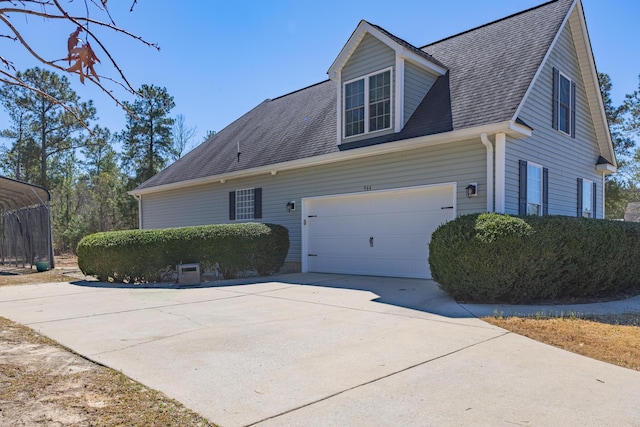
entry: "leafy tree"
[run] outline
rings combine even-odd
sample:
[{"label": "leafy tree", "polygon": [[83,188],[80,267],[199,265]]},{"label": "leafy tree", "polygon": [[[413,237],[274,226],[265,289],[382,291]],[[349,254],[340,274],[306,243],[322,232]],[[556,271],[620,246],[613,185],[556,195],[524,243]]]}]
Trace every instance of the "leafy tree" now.
[{"label": "leafy tree", "polygon": [[27,146],[34,144],[33,143],[32,133],[29,124],[30,117],[27,110],[21,101],[13,102],[9,97],[5,96],[4,91],[0,88],[0,102],[8,113],[10,119],[9,128],[0,131],[0,136],[8,139],[12,141],[11,147],[7,148],[3,147],[0,157],[0,167],[5,175],[20,180],[28,180],[31,178],[29,172],[35,168],[35,158],[27,156],[29,152],[33,153],[35,150]]},{"label": "leafy tree", "polygon": [[143,85],[138,92],[140,97],[132,103],[125,102],[125,106],[134,113],[127,116],[126,128],[119,136],[123,144],[123,163],[130,172],[132,180],[131,188],[147,180],[164,168],[170,159],[175,158],[176,152],[172,138],[172,127],[175,121],[169,114],[175,105],[173,97],[168,94],[166,89],[151,85]]},{"label": "leafy tree", "polygon": [[610,76],[604,73],[599,73],[598,76],[604,104],[606,116],[609,127],[616,156],[619,160],[623,160],[629,156],[635,144],[633,140],[628,133],[624,125],[625,115],[629,109],[626,103],[616,107],[614,106],[610,95],[612,87]]},{"label": "leafy tree", "polygon": [[622,218],[628,202],[638,200],[639,193],[637,187],[638,178],[634,178],[634,171],[638,162],[638,154],[634,154],[635,141],[629,131],[628,116],[631,106],[628,101],[631,96],[627,95],[627,102],[619,106],[614,106],[610,94],[612,87],[611,78],[606,74],[600,72],[598,76],[608,124],[618,164],[618,173],[614,175],[608,175],[605,184],[605,210],[608,218]]},{"label": "leafy tree", "polygon": [[118,198],[129,197],[124,190],[120,191],[122,186],[121,182],[125,178],[118,168],[118,156],[112,146],[114,138],[109,130],[95,126],[89,142],[82,151],[85,158],[83,164],[85,172],[78,183],[77,192],[84,192],[87,203],[87,209],[86,234],[102,231],[109,231],[123,228],[118,209]]},{"label": "leafy tree", "polygon": [[624,107],[626,112],[628,112],[624,124],[626,129],[636,135],[636,137],[640,137],[640,75],[639,80],[638,89],[632,93],[627,95],[625,100]]},{"label": "leafy tree", "polygon": [[[33,68],[16,74],[20,80],[26,82],[37,91],[14,85],[4,85],[0,90],[4,105],[9,104],[10,119],[12,123],[9,128],[2,131],[4,136],[9,136],[14,142],[8,157],[15,165],[16,176],[21,174],[22,165],[33,166],[28,160],[38,159],[38,175],[29,180],[46,188],[50,186],[48,170],[51,159],[82,146],[86,140],[85,129],[88,125],[88,121],[95,118],[95,109],[92,102],[81,102],[79,97],[71,88],[67,78],[39,68]],[[65,102],[66,108],[62,106],[60,102]]]}]

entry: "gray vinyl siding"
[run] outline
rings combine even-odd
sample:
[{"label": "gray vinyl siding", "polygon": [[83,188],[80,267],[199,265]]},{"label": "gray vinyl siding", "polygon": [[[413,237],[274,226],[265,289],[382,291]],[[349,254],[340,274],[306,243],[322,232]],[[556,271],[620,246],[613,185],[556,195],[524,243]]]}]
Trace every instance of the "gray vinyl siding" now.
[{"label": "gray vinyl siding", "polygon": [[[387,68],[392,67],[392,71],[391,102],[392,106],[391,119],[392,128],[388,130],[350,137],[344,140],[350,142],[365,139],[370,137],[392,133],[395,114],[395,82],[396,78],[395,61],[395,51],[381,41],[367,33],[362,40],[341,71],[341,86],[340,90],[344,91],[344,83]],[[343,96],[341,96],[341,114],[344,114]]]},{"label": "gray vinyl siding", "polygon": [[[366,187],[374,191],[405,187],[457,182],[457,215],[486,211],[486,150],[478,140],[445,144],[419,149],[280,172],[275,175],[268,174],[247,178],[230,180],[223,184],[215,183],[142,196],[143,228],[158,228],[217,223],[229,223],[228,214],[228,193],[238,189],[261,186],[263,202],[263,218],[259,221],[284,225],[289,229],[291,245],[287,261],[300,263],[301,239],[301,198],[363,192]],[[468,199],[464,188],[471,182],[479,182],[479,196]],[[296,210],[288,213],[285,205],[290,201],[296,201]]]},{"label": "gray vinyl siding", "polygon": [[345,82],[382,69],[395,66],[395,51],[379,40],[367,33],[342,69],[342,81]]},{"label": "gray vinyl siding", "polygon": [[[520,118],[533,128],[533,136],[519,141],[508,140],[506,155],[506,213],[518,214],[518,160],[531,161],[549,169],[549,215],[558,215],[577,216],[577,178],[587,179],[596,183],[598,202],[596,206],[596,217],[603,218],[602,202],[603,198],[602,177],[595,168],[599,153],[593,124],[575,49],[573,43],[569,26],[565,26],[559,38],[521,111]],[[552,105],[553,71],[554,66],[576,83],[576,139],[552,128]]]},{"label": "gray vinyl siding", "polygon": [[407,122],[435,81],[437,77],[430,73],[407,61],[405,63],[404,90],[404,119],[403,126]]}]

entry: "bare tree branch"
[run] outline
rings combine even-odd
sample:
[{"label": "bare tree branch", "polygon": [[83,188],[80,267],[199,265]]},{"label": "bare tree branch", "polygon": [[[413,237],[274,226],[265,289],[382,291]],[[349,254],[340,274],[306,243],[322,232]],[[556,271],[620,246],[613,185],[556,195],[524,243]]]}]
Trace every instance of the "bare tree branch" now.
[{"label": "bare tree branch", "polygon": [[[6,38],[18,42],[34,58],[39,62],[49,67],[68,73],[79,74],[82,83],[86,79],[90,81],[103,91],[119,106],[128,112],[126,105],[109,89],[100,82],[100,78],[117,86],[129,93],[137,95],[137,92],[127,78],[124,72],[103,41],[91,30],[89,26],[106,29],[118,34],[121,34],[142,44],[159,50],[159,46],[155,43],[148,42],[143,38],[117,26],[107,7],[108,0],[83,0],[85,12],[85,16],[73,14],[58,0],[0,0],[0,27],[4,24],[11,34],[0,34],[0,38]],[[20,30],[11,22],[20,22],[11,18],[16,16],[44,18],[46,20],[63,20],[75,25],[77,35],[83,32],[96,43],[108,58],[111,65],[117,74],[117,79],[103,74],[98,74],[93,65],[99,62],[87,40],[83,41],[78,39],[79,46],[70,46],[67,58],[48,60],[27,41]],[[15,77],[17,71],[10,58],[6,56],[0,56],[0,64],[8,71],[3,71],[0,82],[7,84],[16,85],[32,89]],[[91,9],[107,14],[108,22],[92,18],[90,14]],[[61,63],[68,60],[76,62],[67,69]],[[130,7],[131,12],[135,6],[138,0],[133,0]],[[70,4],[75,0],[69,0]]]}]

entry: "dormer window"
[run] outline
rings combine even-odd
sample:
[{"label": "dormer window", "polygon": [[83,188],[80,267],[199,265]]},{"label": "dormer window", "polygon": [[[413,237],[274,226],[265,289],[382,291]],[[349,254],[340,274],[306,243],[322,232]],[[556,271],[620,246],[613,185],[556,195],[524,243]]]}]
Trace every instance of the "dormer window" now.
[{"label": "dormer window", "polygon": [[370,74],[358,79],[344,83],[344,138],[392,128],[391,127],[391,68],[383,71]]}]

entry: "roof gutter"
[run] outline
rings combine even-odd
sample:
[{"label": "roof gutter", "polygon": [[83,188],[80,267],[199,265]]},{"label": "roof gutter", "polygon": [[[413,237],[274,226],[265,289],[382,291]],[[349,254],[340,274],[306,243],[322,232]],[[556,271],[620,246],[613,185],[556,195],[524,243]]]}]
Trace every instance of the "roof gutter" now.
[{"label": "roof gutter", "polygon": [[442,133],[389,142],[346,151],[341,151],[280,163],[262,166],[254,168],[161,185],[140,189],[134,189],[127,193],[133,196],[139,196],[218,182],[223,183],[231,179],[244,178],[259,175],[314,166],[396,152],[432,146],[458,141],[473,139],[477,138],[479,133],[496,134],[501,133],[515,139],[531,136],[532,130],[528,127],[510,120],[492,124],[479,126]]}]

